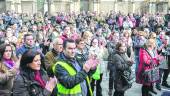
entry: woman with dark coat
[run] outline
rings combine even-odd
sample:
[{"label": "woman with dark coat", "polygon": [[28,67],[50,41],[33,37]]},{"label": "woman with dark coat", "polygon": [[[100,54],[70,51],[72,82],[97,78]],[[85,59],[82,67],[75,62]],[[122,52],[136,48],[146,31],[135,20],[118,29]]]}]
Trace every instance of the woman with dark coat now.
[{"label": "woman with dark coat", "polygon": [[0,96],[11,96],[13,84],[14,78],[15,77],[17,73],[19,68],[19,64],[16,62],[15,61],[17,60],[14,55],[13,53],[12,46],[9,44],[1,44],[0,47]]},{"label": "woman with dark coat", "polygon": [[20,63],[20,72],[16,77],[14,81],[13,92],[13,96],[50,96],[53,90],[56,85],[56,79],[54,78],[50,78],[50,80],[47,79],[49,79],[47,74],[45,70],[42,67],[42,62],[40,53],[37,51],[32,50],[28,50],[22,55]]},{"label": "woman with dark coat", "polygon": [[[120,42],[116,44],[116,50],[117,50],[115,55],[113,57],[113,59],[112,59],[115,65],[116,73],[115,75],[114,86],[115,89],[114,96],[124,96],[125,91],[131,87],[131,84],[127,84],[126,82],[126,85],[123,77],[125,71],[126,72],[127,72],[131,74],[131,67],[134,61],[127,56],[126,51],[127,48],[125,43],[121,42]],[[127,78],[130,78],[130,74],[129,77]]]}]

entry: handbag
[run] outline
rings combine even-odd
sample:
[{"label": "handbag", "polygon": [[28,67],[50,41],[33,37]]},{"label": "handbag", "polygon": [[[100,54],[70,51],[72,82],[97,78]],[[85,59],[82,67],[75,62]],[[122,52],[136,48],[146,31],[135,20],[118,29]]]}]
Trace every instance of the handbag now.
[{"label": "handbag", "polygon": [[[123,81],[123,85],[126,86],[128,86],[128,88],[131,88],[132,86],[133,81],[134,83],[134,77],[132,73],[131,69],[127,69],[129,70],[119,71],[121,75],[121,80]],[[119,55],[124,61],[125,63],[126,61],[123,57]]]},{"label": "handbag", "polygon": [[160,79],[159,74],[159,68],[157,67],[153,67],[152,69],[146,70],[143,72],[144,82],[147,83],[153,83],[159,80]]},{"label": "handbag", "polygon": [[[145,66],[149,66],[145,64],[143,64],[143,68],[144,72],[143,73],[143,78],[145,83],[153,83],[159,80],[160,79],[159,74],[159,67],[155,66],[157,65],[153,63],[153,60],[151,60],[151,63],[149,67],[152,67],[150,69],[144,70],[144,65]],[[150,56],[151,56],[149,52],[145,49]]]},{"label": "handbag", "polygon": [[121,76],[122,81],[123,79],[123,84],[124,86],[128,86],[128,88],[131,88],[132,86],[133,81],[134,83],[134,76],[132,76],[132,74],[130,70],[127,70],[126,72],[125,70]]},{"label": "handbag", "polygon": [[127,72],[123,71],[125,72],[121,71],[118,71],[120,75],[118,76],[118,80],[116,82],[115,86],[115,90],[117,90],[121,92],[124,92],[132,87],[133,81],[133,80],[134,79],[130,78],[131,72],[125,71]]}]

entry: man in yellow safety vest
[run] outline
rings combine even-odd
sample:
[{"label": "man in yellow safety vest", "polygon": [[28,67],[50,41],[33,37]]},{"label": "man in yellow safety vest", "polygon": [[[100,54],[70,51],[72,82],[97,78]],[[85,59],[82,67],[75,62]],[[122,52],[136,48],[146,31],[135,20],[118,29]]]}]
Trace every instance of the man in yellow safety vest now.
[{"label": "man in yellow safety vest", "polygon": [[98,64],[98,60],[92,56],[87,60],[85,64],[79,64],[76,59],[75,57],[75,53],[76,45],[74,41],[72,40],[65,40],[63,44],[63,51],[60,55],[58,60],[56,64],[54,64],[52,68],[54,73],[57,78],[59,82],[57,85],[58,92],[58,96],[93,96],[90,85],[89,77],[95,72],[97,64]]}]

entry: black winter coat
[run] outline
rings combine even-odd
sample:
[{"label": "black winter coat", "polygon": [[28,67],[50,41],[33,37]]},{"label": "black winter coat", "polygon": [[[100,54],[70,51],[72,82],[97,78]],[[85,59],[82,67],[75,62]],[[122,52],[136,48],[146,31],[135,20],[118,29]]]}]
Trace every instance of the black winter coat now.
[{"label": "black winter coat", "polygon": [[113,62],[116,62],[114,63],[115,65],[116,72],[115,70],[116,73],[115,74],[114,86],[115,90],[120,91],[126,91],[129,87],[129,85],[124,84],[125,82],[122,78],[123,72],[128,71],[130,70],[131,72],[131,69],[129,64],[128,63],[128,58],[127,54],[120,54],[118,53],[114,55],[113,58]]},{"label": "black winter coat", "polygon": [[[51,94],[51,92],[47,90],[46,89],[41,87],[39,83],[32,78],[33,76],[34,78],[34,72],[31,72],[31,71],[28,73],[27,73],[23,71],[21,71],[20,74],[17,75],[14,81],[13,90],[13,96],[50,96]],[[48,78],[48,76],[46,72],[45,71],[41,71],[41,75],[43,80],[45,81],[43,82],[47,82]]]}]

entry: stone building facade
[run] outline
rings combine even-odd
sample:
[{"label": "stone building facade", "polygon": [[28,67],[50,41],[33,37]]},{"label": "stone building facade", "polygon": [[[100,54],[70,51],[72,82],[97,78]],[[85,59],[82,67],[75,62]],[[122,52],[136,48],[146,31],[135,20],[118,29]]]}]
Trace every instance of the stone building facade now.
[{"label": "stone building facade", "polygon": [[28,13],[30,14],[35,13],[39,11],[44,12],[48,11],[49,13],[62,12],[73,12],[71,11],[79,12],[84,10],[85,11],[92,11],[101,12],[101,11],[106,13],[112,10],[116,12],[122,12],[126,14],[130,12],[132,13],[139,12],[147,12],[151,13],[160,12],[164,12],[166,13],[168,8],[170,7],[170,0],[0,0],[0,12],[4,12],[6,10],[11,10],[15,11],[19,13]]}]

